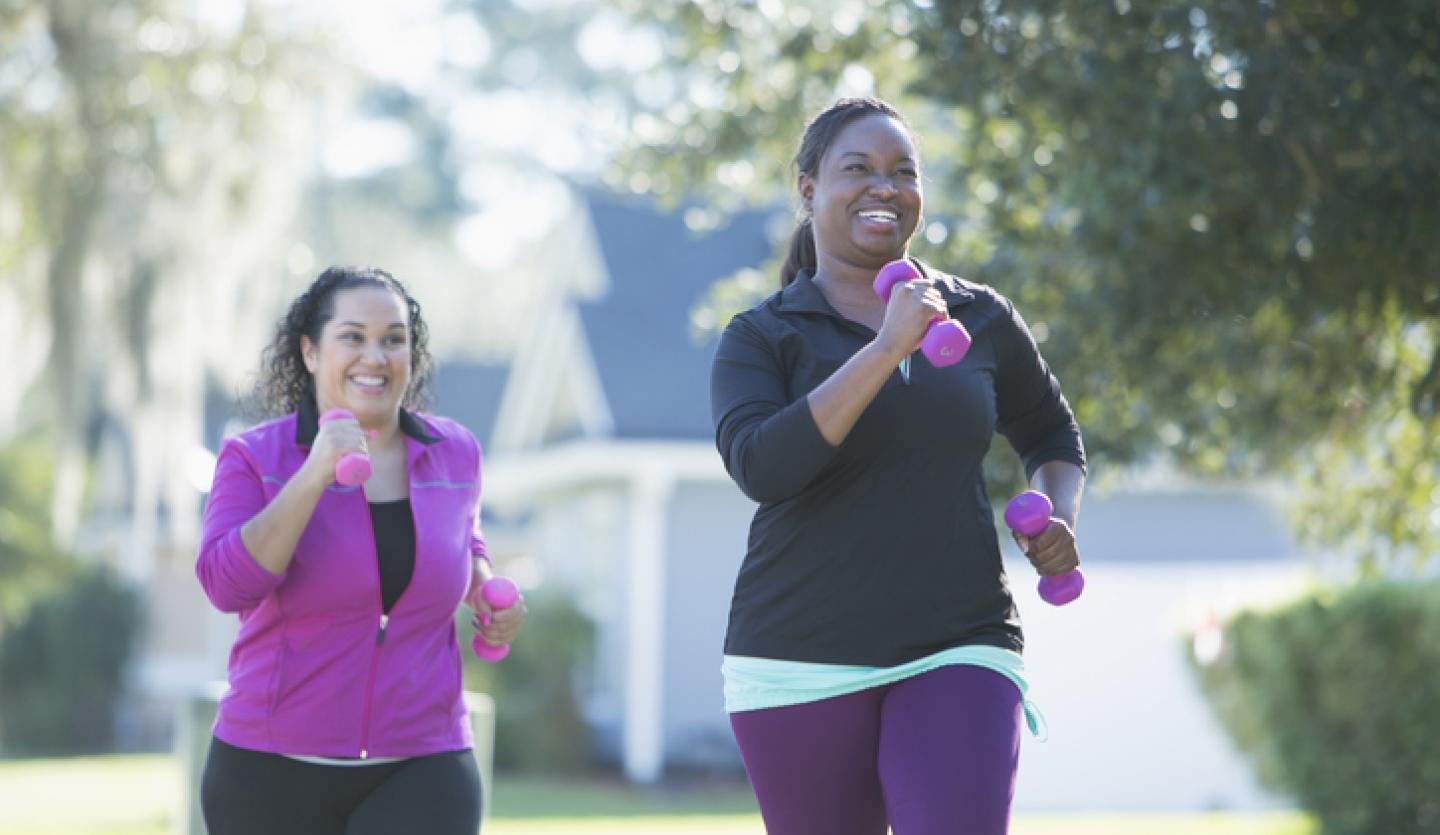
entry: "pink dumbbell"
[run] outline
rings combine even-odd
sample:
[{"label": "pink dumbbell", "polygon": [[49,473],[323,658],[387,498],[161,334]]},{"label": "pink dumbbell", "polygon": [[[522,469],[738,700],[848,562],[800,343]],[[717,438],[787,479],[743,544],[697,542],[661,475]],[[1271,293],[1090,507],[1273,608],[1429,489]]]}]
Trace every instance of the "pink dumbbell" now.
[{"label": "pink dumbbell", "polygon": [[[921,343],[921,352],[934,367],[943,367],[960,362],[971,346],[971,337],[962,325],[954,319],[937,315],[928,328]],[[880,269],[873,284],[874,290],[881,299],[887,301],[895,284],[920,278],[920,274],[916,267],[907,260],[901,259],[889,263]]]},{"label": "pink dumbbell", "polygon": [[[494,576],[482,585],[480,592],[484,599],[495,610],[510,608],[520,599],[519,587],[510,578]],[[491,645],[478,633],[472,637],[472,649],[477,658],[490,662],[498,662],[507,656],[510,650],[509,645]],[[483,624],[488,626],[491,621],[489,613],[481,613],[480,617]]]},{"label": "pink dumbbell", "polygon": [[[1046,530],[1053,512],[1052,502],[1043,493],[1033,490],[1027,490],[1017,495],[1007,504],[1004,514],[1005,523],[1015,531],[1027,537],[1037,537]],[[1039,582],[1039,593],[1042,599],[1055,606],[1062,606],[1078,598],[1082,593],[1085,581],[1082,573],[1078,568],[1064,574],[1051,576],[1042,576]]]},{"label": "pink dumbbell", "polygon": [[[345,454],[335,464],[335,478],[339,484],[349,487],[358,485],[369,479],[372,473],[372,464],[369,456],[363,452],[353,451]],[[336,408],[328,411],[318,419],[320,425],[336,420],[345,419],[354,419],[353,414],[344,409]]]}]

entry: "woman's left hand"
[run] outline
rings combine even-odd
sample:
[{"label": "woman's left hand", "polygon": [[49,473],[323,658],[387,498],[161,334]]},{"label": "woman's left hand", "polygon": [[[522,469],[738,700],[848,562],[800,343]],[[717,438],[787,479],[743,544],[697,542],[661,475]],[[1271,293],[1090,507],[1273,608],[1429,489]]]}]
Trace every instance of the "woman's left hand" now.
[{"label": "woman's left hand", "polygon": [[528,613],[523,594],[512,606],[502,609],[494,609],[479,592],[484,583],[494,575],[489,570],[488,564],[478,560],[472,577],[471,590],[465,602],[475,613],[470,622],[485,642],[495,646],[509,645],[519,632]]},{"label": "woman's left hand", "polygon": [[1073,530],[1063,519],[1052,516],[1046,530],[1036,537],[1027,537],[1012,531],[1013,539],[1042,576],[1062,575],[1079,567],[1080,562]]}]

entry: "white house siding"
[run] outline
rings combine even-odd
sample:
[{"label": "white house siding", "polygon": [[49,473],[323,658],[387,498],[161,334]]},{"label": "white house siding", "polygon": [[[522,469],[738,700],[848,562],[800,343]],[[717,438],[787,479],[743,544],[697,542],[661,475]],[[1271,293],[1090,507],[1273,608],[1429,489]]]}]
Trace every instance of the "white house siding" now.
[{"label": "white house siding", "polygon": [[1252,809],[1279,805],[1285,802],[1262,791],[1213,718],[1187,666],[1185,636],[1212,606],[1217,612],[1243,599],[1260,600],[1292,593],[1305,579],[1298,563],[1212,561],[1156,564],[1090,563],[1086,569],[1087,586],[1081,600],[1060,609],[1042,603],[1033,590],[1034,576],[1028,565],[1018,560],[1007,565],[1016,585],[1027,636],[1026,661],[1034,697],[1049,722],[1049,741],[1042,743],[1025,735],[1015,802],[1019,810],[1125,809],[1130,810]]},{"label": "white house siding", "polygon": [[1027,634],[1026,660],[1033,686],[1032,694],[1050,722],[1050,740],[1042,744],[1026,736],[1015,803],[1017,809],[1253,809],[1285,803],[1256,786],[1249,769],[1216,723],[1187,665],[1185,636],[1204,623],[1242,606],[1261,605],[1297,594],[1307,579],[1306,563],[1294,553],[1274,503],[1259,491],[1239,488],[1151,490],[1088,495],[1081,512],[1078,537],[1088,585],[1081,599],[1066,607],[1051,607],[1038,599],[1035,573],[1007,542],[1007,565]]},{"label": "white house siding", "polygon": [[664,726],[668,764],[684,767],[740,769],[740,760],[723,708],[722,682],[719,670],[731,596],[736,574],[744,555],[749,524],[756,507],[730,483],[682,483],[672,495],[667,542],[666,622]]}]

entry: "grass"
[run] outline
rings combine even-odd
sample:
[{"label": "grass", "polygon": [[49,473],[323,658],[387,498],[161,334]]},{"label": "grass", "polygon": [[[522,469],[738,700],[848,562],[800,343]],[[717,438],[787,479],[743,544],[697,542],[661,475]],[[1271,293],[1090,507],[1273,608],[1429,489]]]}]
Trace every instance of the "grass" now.
[{"label": "grass", "polygon": [[497,781],[493,814],[494,819],[513,819],[599,817],[635,817],[724,815],[748,817],[758,815],[757,806],[748,786],[731,783],[694,785],[683,788],[650,788],[633,786],[618,778],[602,779],[562,779],[538,777],[499,777]]},{"label": "grass", "polygon": [[[1031,815],[1017,816],[1011,827],[1011,835],[1312,835],[1316,831],[1302,816],[1288,813],[1244,815],[1215,813],[1211,814],[1137,814]],[[756,815],[706,815],[627,818],[550,818],[529,820],[496,818],[486,826],[485,835],[626,835],[630,833],[663,833],[669,835],[765,835]]]},{"label": "grass", "polygon": [[122,755],[69,758],[0,761],[0,834],[11,835],[172,835],[171,823],[180,811],[180,770],[177,761],[166,755]]},{"label": "grass", "polygon": [[[117,755],[60,759],[0,760],[0,835],[173,835],[173,821],[181,813],[182,781],[178,763],[167,755]],[[494,815],[484,828],[485,835],[622,835],[656,833],[695,835],[764,835],[752,797],[745,786],[702,786],[677,791],[629,787],[617,781],[503,778],[497,779]],[[1011,835],[1314,835],[1316,829],[1306,816],[1293,813],[1215,814],[1114,814],[1020,815],[1014,822]]]}]

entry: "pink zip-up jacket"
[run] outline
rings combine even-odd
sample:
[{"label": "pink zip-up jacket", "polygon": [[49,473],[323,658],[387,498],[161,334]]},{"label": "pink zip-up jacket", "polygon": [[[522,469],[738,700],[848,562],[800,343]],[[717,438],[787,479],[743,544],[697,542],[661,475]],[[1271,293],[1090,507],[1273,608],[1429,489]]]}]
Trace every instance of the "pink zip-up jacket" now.
[{"label": "pink zip-up jacket", "polygon": [[383,615],[373,528],[364,489],[328,486],[299,540],[287,572],[277,577],[256,562],[242,541],[240,529],[275,497],[304,461],[318,429],[315,406],[307,402],[297,412],[255,427],[223,442],[205,512],[196,572],[207,597],[221,611],[239,613],[241,626],[227,663],[229,688],[220,701],[213,735],[234,746],[266,752],[331,757],[410,757],[469,748],[473,741],[462,694],[461,661],[454,619],[472,578],[472,555],[486,556],[479,528],[481,449],[471,432],[451,420],[400,411],[417,548],[412,579],[387,616]]}]

